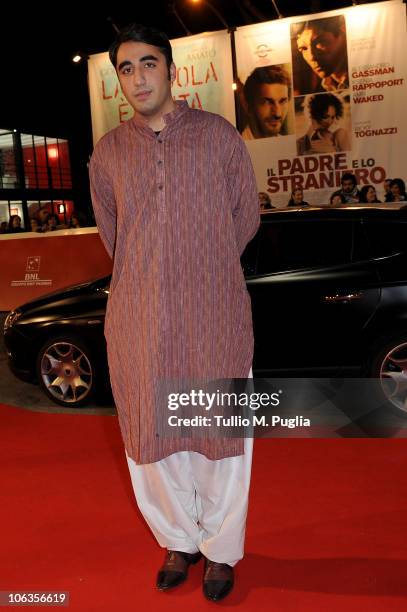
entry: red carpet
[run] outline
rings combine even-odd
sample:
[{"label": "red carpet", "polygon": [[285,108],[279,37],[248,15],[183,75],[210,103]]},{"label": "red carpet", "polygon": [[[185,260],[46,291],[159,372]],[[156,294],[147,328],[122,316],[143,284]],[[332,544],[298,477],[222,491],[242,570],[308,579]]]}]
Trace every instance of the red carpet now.
[{"label": "red carpet", "polygon": [[296,611],[399,611],[407,609],[407,440],[331,440],[291,439],[258,440],[255,444],[250,511],[247,525],[246,558],[236,566],[236,588],[229,598],[218,604],[206,602],[201,594],[202,563],[192,568],[188,582],[171,593],[157,593],[154,588],[155,574],[164,556],[140,516],[135,504],[116,417],[38,413],[0,405],[1,525],[0,590],[70,591],[70,611],[128,612],[145,609],[155,611],[214,610],[216,606],[241,610]]}]

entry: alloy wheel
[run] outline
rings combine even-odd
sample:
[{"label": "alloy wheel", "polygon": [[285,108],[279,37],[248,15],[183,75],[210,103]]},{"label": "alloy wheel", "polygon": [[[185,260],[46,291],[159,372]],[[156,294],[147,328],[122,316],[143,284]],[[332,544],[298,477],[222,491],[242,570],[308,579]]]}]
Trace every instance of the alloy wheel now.
[{"label": "alloy wheel", "polygon": [[401,411],[407,413],[407,342],[403,342],[390,350],[383,359],[380,369],[380,379],[382,388],[388,400]]},{"label": "alloy wheel", "polygon": [[91,392],[93,381],[93,373],[91,364],[86,354],[75,344],[64,341],[57,341],[47,347],[42,356],[40,366],[41,377],[44,385],[51,396],[58,400],[73,404],[77,403],[84,399]]}]

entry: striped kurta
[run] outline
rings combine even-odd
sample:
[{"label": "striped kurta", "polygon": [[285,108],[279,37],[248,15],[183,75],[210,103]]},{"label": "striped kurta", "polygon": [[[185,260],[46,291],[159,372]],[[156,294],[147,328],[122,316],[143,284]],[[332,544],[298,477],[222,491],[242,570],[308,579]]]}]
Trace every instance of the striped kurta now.
[{"label": "striped kurta", "polygon": [[105,329],[111,384],[125,447],[128,455],[138,464],[155,462],[177,451],[198,451],[213,460],[243,454],[243,439],[216,439],[203,436],[173,439],[157,434],[156,413],[169,414],[167,405],[157,406],[157,388],[163,379],[192,379],[247,378],[254,357],[251,304],[239,258],[247,243],[257,231],[260,221],[257,189],[251,162],[244,143],[234,127],[218,115],[189,108],[187,102],[177,102],[176,110],[164,116],[165,127],[158,136],[138,115],[108,133],[97,143],[90,164],[90,175],[93,206],[100,236],[113,262],[113,272],[105,319]]}]

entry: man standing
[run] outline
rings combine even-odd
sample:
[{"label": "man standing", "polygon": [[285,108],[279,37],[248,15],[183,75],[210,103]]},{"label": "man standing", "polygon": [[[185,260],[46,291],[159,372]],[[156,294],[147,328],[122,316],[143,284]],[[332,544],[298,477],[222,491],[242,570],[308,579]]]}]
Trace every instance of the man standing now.
[{"label": "man standing", "polygon": [[204,595],[214,601],[224,598],[233,587],[233,566],[242,558],[248,497],[253,439],[209,438],[204,436],[169,438],[157,432],[157,417],[168,409],[157,400],[161,380],[243,378],[251,375],[253,348],[251,305],[239,259],[248,241],[255,235],[259,225],[259,209],[255,177],[245,145],[234,128],[220,116],[189,108],[186,102],[174,102],[170,90],[176,74],[169,39],[159,31],[132,23],[119,33],[109,52],[124,94],[135,112],[133,118],[105,135],[95,147],[90,166],[92,197],[99,234],[114,263],[105,324],[110,376],[133,487],[139,508],[160,545],[167,549],[166,559],[157,576],[157,587],[162,590],[174,587],[186,579],[189,565],[205,557]]},{"label": "man standing", "polygon": [[291,79],[284,67],[279,65],[255,68],[246,80],[243,90],[245,111],[248,117],[248,124],[242,132],[243,139],[252,139],[270,137],[289,134],[290,130],[287,125],[289,106],[291,102]]}]

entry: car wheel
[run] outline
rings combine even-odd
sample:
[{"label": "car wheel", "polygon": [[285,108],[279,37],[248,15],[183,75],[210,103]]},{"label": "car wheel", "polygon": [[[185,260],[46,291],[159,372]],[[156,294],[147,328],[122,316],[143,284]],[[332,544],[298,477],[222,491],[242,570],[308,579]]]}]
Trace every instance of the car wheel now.
[{"label": "car wheel", "polygon": [[61,336],[48,339],[41,348],[38,355],[36,367],[39,383],[49,398],[61,405],[69,407],[79,407],[89,401],[95,390],[95,367],[90,349],[83,341],[73,336]]},{"label": "car wheel", "polygon": [[385,341],[380,348],[376,347],[374,351],[368,367],[368,375],[378,379],[382,390],[385,396],[396,410],[398,415],[407,418],[407,336],[398,336],[390,340]]}]

